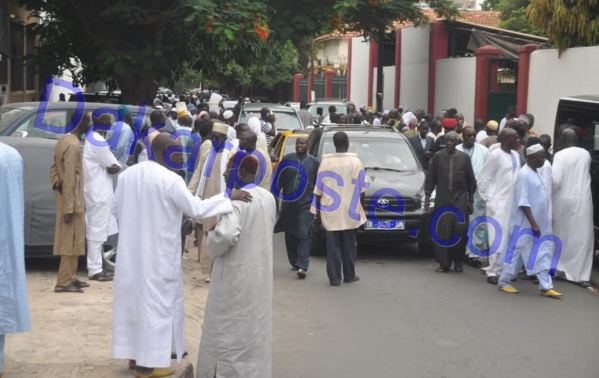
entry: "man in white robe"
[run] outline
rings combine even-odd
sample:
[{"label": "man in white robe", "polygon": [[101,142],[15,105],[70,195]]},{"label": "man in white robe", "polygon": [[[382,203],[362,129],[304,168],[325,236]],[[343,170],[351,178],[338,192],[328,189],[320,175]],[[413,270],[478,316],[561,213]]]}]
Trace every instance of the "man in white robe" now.
[{"label": "man in white robe", "polygon": [[558,270],[564,273],[568,280],[587,286],[590,279],[594,253],[593,204],[592,199],[590,169],[592,159],[588,151],[582,148],[576,147],[578,137],[573,129],[565,129],[561,136],[563,149],[556,153],[553,160],[553,225],[555,235],[560,238],[563,244],[563,252],[559,261]]},{"label": "man in white robe", "polygon": [[0,203],[2,207],[0,214],[0,227],[3,243],[0,255],[0,277],[2,277],[2,284],[0,284],[0,378],[4,375],[4,351],[6,334],[28,331],[30,327],[30,323],[26,283],[24,253],[24,200],[23,177],[23,161],[17,150],[1,142],[0,143]]},{"label": "man in white robe", "polygon": [[[169,375],[174,371],[170,368],[171,344],[174,343],[178,361],[183,357],[183,286],[181,260],[181,220],[184,213],[195,218],[203,218],[227,213],[233,210],[231,201],[222,195],[203,201],[191,194],[180,176],[166,167],[170,160],[177,164],[182,162],[181,153],[171,153],[170,158],[164,154],[167,148],[181,147],[180,142],[172,139],[167,134],[160,134],[153,139],[152,146],[154,159],[137,164],[120,174],[111,212],[117,216],[120,232],[115,277],[112,358],[130,360],[130,367],[136,369],[136,375],[140,377]],[[232,192],[232,200],[248,196],[245,191]]]},{"label": "man in white robe", "polygon": [[554,263],[554,251],[558,246],[557,255],[561,254],[561,244],[552,231],[550,205],[551,201],[551,182],[537,171],[545,164],[545,151],[540,144],[534,144],[526,149],[527,162],[518,173],[514,191],[514,199],[509,223],[510,237],[509,247],[503,257],[504,267],[499,279],[498,286],[501,291],[508,293],[519,293],[512,285],[512,282],[518,275],[524,266],[529,276],[533,275],[537,277],[542,296],[553,298],[561,298],[562,294],[554,290],[550,272]]},{"label": "man in white robe", "polygon": [[[208,236],[208,250],[214,261],[213,276],[206,306],[197,365],[197,378],[270,378],[272,374],[272,311],[273,289],[273,231],[276,215],[276,208],[273,195],[265,189],[251,185],[253,189],[248,189],[253,198],[251,203],[233,202],[233,212],[223,215]],[[254,181],[259,165],[257,158],[243,151],[239,151],[229,161],[225,174],[229,187],[233,187],[233,181],[242,186]],[[239,180],[230,180],[236,176]]]},{"label": "man in white robe", "polygon": [[482,257],[488,257],[489,265],[485,269],[488,283],[496,285],[503,266],[499,256],[507,249],[508,241],[508,229],[514,190],[514,185],[520,166],[519,154],[513,150],[519,137],[515,130],[506,127],[499,135],[500,147],[491,152],[477,179],[477,186],[479,195],[486,204],[486,216],[491,219],[494,224],[487,224],[489,250],[474,252]]},{"label": "man in white robe", "polygon": [[[478,180],[479,175],[489,156],[489,152],[487,148],[475,142],[476,136],[476,132],[474,128],[470,126],[465,126],[462,133],[463,139],[463,143],[456,146],[456,149],[469,155],[475,177]],[[473,246],[479,251],[488,249],[487,230],[486,224],[482,224],[475,229],[473,235],[469,235]],[[470,224],[477,218],[482,217],[486,215],[486,205],[479,194],[478,188],[474,195],[473,213],[469,215],[470,220]],[[479,268],[482,264],[478,258],[478,255],[472,251],[469,242],[466,249],[466,254],[470,264]]]},{"label": "man in white robe", "polygon": [[[115,217],[111,213],[111,205],[113,197],[113,175],[121,171],[121,166],[111,152],[107,142],[101,135],[90,128],[88,132],[83,152],[84,197],[86,209],[85,216],[87,247],[87,266],[89,279],[103,282],[112,281],[112,275],[103,271],[102,247],[108,236],[118,233]],[[111,120],[102,115],[96,124],[109,124]]]}]

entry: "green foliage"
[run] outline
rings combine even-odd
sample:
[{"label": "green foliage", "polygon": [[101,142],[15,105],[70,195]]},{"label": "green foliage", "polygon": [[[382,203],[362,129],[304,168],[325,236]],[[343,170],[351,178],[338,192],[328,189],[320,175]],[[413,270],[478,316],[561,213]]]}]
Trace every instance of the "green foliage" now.
[{"label": "green foliage", "polygon": [[[266,6],[263,1],[239,0],[235,1],[193,0],[164,1],[160,0],[123,0],[89,1],[67,0],[62,1],[40,0],[19,0],[23,6],[43,16],[42,23],[36,27],[41,39],[41,46],[36,55],[37,64],[50,74],[59,75],[67,68],[74,72],[74,83],[79,85],[102,81],[117,81],[123,92],[124,100],[132,103],[151,100],[159,81],[171,78],[173,73],[181,75],[185,62],[195,63],[200,57],[205,40],[210,46],[218,47],[224,44],[232,45],[240,43],[249,44],[261,42],[253,27],[259,19],[265,20]],[[207,52],[214,56],[218,49]],[[80,64],[81,70],[74,70]]]},{"label": "green foliage", "polygon": [[214,72],[210,75],[211,81],[218,83],[221,87],[236,88],[248,88],[251,86],[256,86],[271,89],[277,84],[281,82],[291,82],[293,75],[299,70],[297,50],[291,42],[270,41],[257,44],[255,47],[254,55],[250,56],[237,55],[232,51],[230,52],[230,59],[226,59],[222,67]]},{"label": "green foliage", "polygon": [[547,36],[550,40],[558,49],[561,54],[566,48],[581,46],[593,46],[599,44],[599,0],[531,0],[528,10],[528,15],[532,24],[536,27],[545,30]]},{"label": "green foliage", "polygon": [[[74,82],[79,85],[102,81],[117,83],[123,92],[124,101],[132,103],[151,100],[159,81],[174,84],[174,79],[193,80],[194,74],[227,85],[242,87],[253,85],[272,87],[280,81],[289,81],[298,68],[298,46],[305,52],[307,43],[317,36],[334,30],[359,32],[376,39],[380,32],[391,28],[395,21],[410,21],[417,24],[428,21],[414,0],[304,0],[300,1],[278,0],[118,0],[91,1],[70,0],[19,0],[22,6],[43,16],[42,23],[35,27],[41,38],[41,46],[34,59],[44,72],[57,75],[69,68],[74,74]],[[458,13],[449,0],[431,0],[428,4],[440,15],[450,19]],[[308,58],[304,52],[301,58],[303,63]]]},{"label": "green foliage", "polygon": [[[180,93],[186,90],[197,88],[201,82],[205,80],[205,78],[203,74],[195,69],[189,64],[185,63],[182,67],[178,75],[177,79],[173,81],[174,83],[171,88],[176,93]],[[164,84],[168,84],[167,80]]]},{"label": "green foliage", "polygon": [[[368,38],[378,39],[381,31],[391,28],[396,21],[403,22],[412,22],[417,25],[428,22],[428,18],[423,14],[422,9],[418,7],[418,2],[409,0],[345,0],[337,2],[334,8],[338,18],[332,20],[332,23],[335,28],[342,31],[355,31],[363,33]],[[436,14],[447,19],[451,19],[458,15],[458,10],[452,6],[453,2],[448,0],[431,0],[428,3],[431,8],[435,10]]]},{"label": "green foliage", "polygon": [[528,20],[527,12],[527,8],[530,3],[530,0],[486,0],[482,6],[484,10],[492,10],[500,12],[500,27],[506,29],[523,33],[542,36],[544,34],[542,29],[533,27]]},{"label": "green foliage", "polygon": [[482,4],[481,6],[482,10],[487,11],[496,10],[496,6],[497,6],[500,0],[485,0]]}]

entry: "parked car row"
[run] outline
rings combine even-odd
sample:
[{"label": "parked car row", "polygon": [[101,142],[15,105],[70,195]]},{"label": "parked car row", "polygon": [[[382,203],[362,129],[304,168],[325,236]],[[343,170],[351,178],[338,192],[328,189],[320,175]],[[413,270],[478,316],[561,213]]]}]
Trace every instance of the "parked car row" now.
[{"label": "parked car row", "polygon": [[[25,219],[25,235],[26,257],[40,257],[51,256],[54,237],[56,207],[55,198],[49,179],[49,171],[53,161],[55,148],[57,141],[64,132],[49,132],[44,130],[43,124],[49,125],[58,129],[66,128],[71,121],[80,104],[73,102],[55,102],[47,103],[43,106],[38,101],[29,103],[17,103],[5,105],[0,108],[0,141],[16,148],[24,160]],[[82,110],[88,111],[97,116],[103,113],[117,114],[118,104],[84,102]],[[104,266],[106,270],[112,270],[116,256],[116,238],[111,238],[104,246]],[[149,115],[154,108],[146,108],[143,115],[143,122],[149,124]],[[134,106],[129,106],[133,117],[137,117],[141,108]],[[86,141],[82,140],[82,148]]]},{"label": "parked car row", "polygon": [[[336,131],[346,131],[351,143],[350,152],[356,152],[365,165],[371,185],[362,204],[365,208],[368,220],[359,230],[358,242],[418,242],[423,253],[430,253],[430,239],[428,235],[428,217],[422,208],[424,173],[409,144],[404,136],[393,129],[385,127],[366,127],[359,125],[326,126],[308,130],[303,128],[295,110],[288,106],[272,104],[248,104],[244,107],[240,121],[245,123],[250,116],[258,116],[262,107],[267,106],[276,114],[278,133],[269,147],[273,169],[276,169],[283,156],[295,151],[295,142],[298,136],[309,136],[309,153],[321,160],[324,154],[334,152],[332,137]],[[27,257],[51,256],[55,223],[55,200],[48,176],[54,153],[56,142],[63,133],[45,131],[41,124],[51,125],[59,130],[69,124],[79,104],[71,102],[47,103],[45,110],[39,103],[21,103],[6,105],[0,108],[0,141],[16,148],[23,158],[25,166],[25,240]],[[93,112],[97,117],[99,112],[116,114],[117,104],[86,103],[83,110]],[[319,224],[315,224],[312,253],[321,254],[325,252],[324,236]],[[105,246],[104,260],[106,269],[112,269],[116,256],[116,241],[111,239]],[[146,108],[143,115],[143,123],[149,123],[149,115],[154,109]],[[142,109],[131,105],[132,114],[135,118]],[[401,201],[404,207],[401,215],[395,209]],[[400,193],[402,198],[397,198],[393,193]],[[387,191],[381,195],[382,188]]]}]

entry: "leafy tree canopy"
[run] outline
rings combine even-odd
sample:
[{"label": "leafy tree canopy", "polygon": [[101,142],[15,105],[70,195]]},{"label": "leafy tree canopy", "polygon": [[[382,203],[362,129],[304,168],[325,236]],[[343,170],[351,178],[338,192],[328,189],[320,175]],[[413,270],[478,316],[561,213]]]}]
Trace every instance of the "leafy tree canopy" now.
[{"label": "leafy tree canopy", "polygon": [[542,28],[536,28],[530,24],[527,13],[527,8],[530,4],[530,0],[486,0],[482,5],[482,10],[492,10],[500,12],[500,27],[506,29],[528,34],[543,36],[544,34]]},{"label": "leafy tree canopy", "polygon": [[[118,84],[123,93],[123,101],[131,103],[150,102],[155,94],[158,82],[171,81],[193,70],[201,72],[202,76],[226,85],[244,86],[257,84],[270,87],[278,80],[290,80],[290,75],[297,67],[297,46],[303,47],[317,35],[335,30],[361,32],[367,37],[377,38],[381,30],[388,28],[396,21],[427,22],[416,0],[304,0],[300,1],[278,0],[123,0],[87,1],[19,0],[21,5],[41,16],[43,22],[36,26],[41,38],[41,46],[35,55],[36,62],[56,76],[68,68],[73,71],[75,84],[86,84],[101,81]],[[439,15],[451,18],[458,13],[448,0],[432,0],[428,3]]]},{"label": "leafy tree canopy", "polygon": [[591,46],[599,44],[599,0],[531,0],[528,10],[531,23],[536,27],[545,30],[547,36],[550,40],[558,49],[560,53],[569,47],[584,46]]}]

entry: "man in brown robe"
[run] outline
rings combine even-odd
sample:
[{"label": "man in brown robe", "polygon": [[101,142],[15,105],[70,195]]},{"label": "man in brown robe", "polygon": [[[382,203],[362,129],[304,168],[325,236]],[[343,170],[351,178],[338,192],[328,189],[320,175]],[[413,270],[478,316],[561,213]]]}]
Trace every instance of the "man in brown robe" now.
[{"label": "man in brown robe", "polygon": [[425,211],[430,212],[430,199],[432,192],[436,187],[435,206],[435,213],[430,221],[434,223],[431,229],[437,230],[431,236],[435,245],[435,256],[440,265],[436,272],[448,272],[453,262],[456,272],[463,272],[462,263],[465,257],[466,243],[466,236],[469,225],[469,219],[468,215],[473,213],[474,194],[476,190],[476,182],[470,158],[466,153],[459,151],[455,148],[458,141],[458,134],[452,131],[445,135],[445,141],[446,147],[435,154],[432,159],[426,176],[425,187]]},{"label": "man in brown robe", "polygon": [[78,280],[76,276],[78,261],[78,257],[85,254],[84,184],[83,179],[81,135],[85,135],[91,124],[91,116],[85,112],[76,128],[69,134],[64,135],[59,139],[55,148],[54,162],[50,171],[50,178],[56,199],[56,221],[53,254],[61,256],[55,292],[60,293],[68,292],[83,293],[82,288],[90,285]]}]

